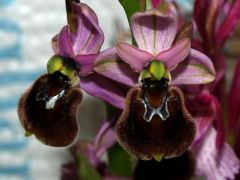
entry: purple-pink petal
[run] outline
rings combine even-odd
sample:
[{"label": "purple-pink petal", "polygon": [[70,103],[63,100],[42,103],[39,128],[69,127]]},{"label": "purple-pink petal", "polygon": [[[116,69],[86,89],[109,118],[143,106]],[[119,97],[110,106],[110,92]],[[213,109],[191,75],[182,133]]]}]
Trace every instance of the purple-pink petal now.
[{"label": "purple-pink petal", "polygon": [[191,43],[189,39],[187,38],[186,38],[179,41],[173,46],[169,49],[165,51],[159,53],[155,58],[155,60],[160,60],[158,61],[164,62],[165,65],[167,69],[171,71],[173,69],[181,62],[187,57],[191,49]]},{"label": "purple-pink petal", "polygon": [[225,179],[229,179],[233,180],[235,179],[235,175],[239,173],[240,168],[240,164],[239,160],[234,152],[230,146],[226,143],[225,142],[221,150],[218,150],[215,145],[216,138],[217,134],[216,130],[212,127],[211,126],[205,135],[205,136],[200,144],[200,145],[193,146],[191,149],[195,151],[196,155],[197,168],[196,173],[197,175],[202,176],[206,176],[208,180]]},{"label": "purple-pink petal", "polygon": [[81,55],[90,54],[94,54],[98,53],[103,43],[104,39],[103,31],[101,29],[98,24],[97,16],[96,15],[94,11],[85,4],[81,3],[73,3],[73,6],[74,10],[78,16],[78,27],[77,32],[76,34],[72,34],[73,47],[74,55],[76,55],[83,54]]},{"label": "purple-pink petal", "polygon": [[139,74],[133,71],[129,65],[120,59],[120,58],[117,53],[116,48],[111,48],[104,51],[99,55],[94,63],[94,70],[99,74],[120,83],[124,84],[128,86],[133,86],[138,83],[138,78]]},{"label": "purple-pink petal", "polygon": [[74,57],[75,62],[78,64],[79,68],[79,72],[80,76],[86,76],[91,73],[93,72],[93,64],[96,59],[97,55],[95,54],[91,54],[89,55],[78,55]]},{"label": "purple-pink petal", "polygon": [[215,79],[215,70],[212,61],[205,55],[197,50],[191,49],[190,53],[187,59],[177,65],[177,67],[172,71],[171,72],[172,80],[171,84],[175,85],[180,84],[205,84],[211,82]]},{"label": "purple-pink petal", "polygon": [[93,74],[91,74],[86,77],[81,77],[80,80],[80,85],[83,90],[89,94],[96,97],[101,99],[116,107],[120,109],[123,109],[125,100],[126,92],[121,85],[102,76],[95,73]]},{"label": "purple-pink petal", "polygon": [[68,26],[67,26],[63,27],[63,28],[59,34],[58,39],[58,41],[59,55],[66,57],[72,57],[73,55],[72,43],[70,37],[70,31]]},{"label": "purple-pink petal", "polygon": [[166,50],[170,48],[173,42],[176,35],[177,27],[178,26],[176,17],[172,14],[171,13],[163,14],[159,11],[155,9],[142,13],[136,13],[132,16],[131,25],[133,35],[136,41],[139,48],[148,52],[154,55],[160,54],[158,53],[165,50]]},{"label": "purple-pink petal", "polygon": [[122,59],[124,61],[129,64],[132,68],[134,70],[137,72],[141,72],[149,63],[150,61],[154,59],[153,55],[145,51],[139,49],[133,46],[123,42],[118,42],[120,43],[117,43],[116,47],[118,54]]}]

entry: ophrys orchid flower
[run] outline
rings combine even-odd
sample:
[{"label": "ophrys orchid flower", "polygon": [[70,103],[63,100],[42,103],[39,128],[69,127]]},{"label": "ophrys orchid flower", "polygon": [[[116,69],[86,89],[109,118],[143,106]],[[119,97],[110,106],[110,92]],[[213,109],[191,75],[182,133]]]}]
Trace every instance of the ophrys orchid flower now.
[{"label": "ophrys orchid flower", "polygon": [[73,3],[72,6],[74,23],[64,27],[61,31],[59,35],[55,36],[53,43],[53,47],[55,54],[49,61],[47,66],[48,74],[41,76],[25,94],[21,97],[18,109],[20,120],[28,135],[33,133],[39,140],[48,145],[55,146],[65,146],[71,143],[77,135],[78,129],[76,114],[77,110],[82,98],[82,93],[79,87],[75,86],[79,84],[79,77],[87,77],[92,71],[92,64],[98,54],[104,39],[103,33],[98,25],[98,21],[96,15],[93,10],[86,5],[81,3]]},{"label": "ophrys orchid flower", "polygon": [[[119,142],[129,153],[141,159],[150,159],[153,157],[159,161],[162,157],[168,158],[179,156],[187,149],[194,139],[195,133],[195,123],[193,118],[185,107],[184,98],[183,94],[180,89],[174,86],[184,84],[199,84],[208,83],[214,80],[215,72],[213,65],[210,59],[200,52],[191,48],[191,41],[189,37],[191,30],[191,25],[185,25],[177,35],[177,18],[171,13],[164,14],[155,9],[141,13],[136,13],[132,16],[131,23],[131,29],[138,47],[122,42],[118,42],[116,46],[117,53],[123,61],[131,66],[134,72],[139,73],[139,83],[133,85],[126,98],[126,104],[122,114],[117,122],[115,129],[116,135]],[[108,57],[103,57],[96,61],[97,66],[95,69],[98,73],[123,83],[127,82],[124,73],[118,76],[111,76],[119,71],[112,72],[111,67],[117,62]],[[105,62],[104,65],[100,66],[101,62]]]}]

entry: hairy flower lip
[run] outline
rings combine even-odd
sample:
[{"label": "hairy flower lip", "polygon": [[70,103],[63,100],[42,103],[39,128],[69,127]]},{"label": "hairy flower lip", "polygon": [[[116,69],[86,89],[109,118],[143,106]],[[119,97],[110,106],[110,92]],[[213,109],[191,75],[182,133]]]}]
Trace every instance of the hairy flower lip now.
[{"label": "hairy flower lip", "polygon": [[[178,97],[180,101],[181,111],[183,117],[180,121],[176,129],[177,134],[166,137],[165,135],[164,144],[159,135],[154,135],[157,136],[153,139],[150,138],[151,135],[146,136],[146,134],[139,134],[133,127],[137,125],[132,125],[133,121],[131,121],[130,116],[132,110],[131,106],[132,102],[132,98],[136,96],[136,95],[140,88],[132,88],[128,93],[126,102],[125,109],[118,120],[115,126],[115,132],[117,140],[122,146],[124,149],[134,156],[141,159],[145,160],[152,159],[153,156],[157,154],[162,154],[165,158],[169,158],[179,156],[186,151],[191,144],[194,139],[196,129],[194,120],[190,114],[187,110],[184,103],[184,98],[182,93],[180,89],[176,87],[170,87],[168,92],[174,92]],[[156,140],[157,137],[159,137],[160,139]],[[152,131],[152,129],[149,130]]]},{"label": "hairy flower lip", "polygon": [[63,97],[57,100],[56,104],[53,109],[46,110],[45,105],[40,102],[36,101],[36,96],[39,91],[49,79],[50,75],[46,74],[39,77],[31,87],[24,93],[20,99],[18,107],[18,113],[20,120],[21,124],[26,131],[35,134],[36,138],[45,144],[51,146],[59,147],[66,146],[72,143],[76,136],[78,131],[78,126],[76,117],[76,113],[82,98],[82,93],[79,88],[71,88],[67,90]]}]

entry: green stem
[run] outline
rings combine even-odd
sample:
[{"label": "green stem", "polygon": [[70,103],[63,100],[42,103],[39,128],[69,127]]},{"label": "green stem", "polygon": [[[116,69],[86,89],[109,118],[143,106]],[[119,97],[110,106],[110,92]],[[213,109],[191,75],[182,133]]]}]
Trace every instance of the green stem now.
[{"label": "green stem", "polygon": [[70,27],[71,32],[76,33],[77,31],[77,19],[73,10],[72,4],[73,2],[80,3],[80,1],[78,0],[65,0],[66,7],[67,17],[67,21]]},{"label": "green stem", "polygon": [[146,12],[146,0],[139,0],[140,11],[144,12],[145,10]]}]

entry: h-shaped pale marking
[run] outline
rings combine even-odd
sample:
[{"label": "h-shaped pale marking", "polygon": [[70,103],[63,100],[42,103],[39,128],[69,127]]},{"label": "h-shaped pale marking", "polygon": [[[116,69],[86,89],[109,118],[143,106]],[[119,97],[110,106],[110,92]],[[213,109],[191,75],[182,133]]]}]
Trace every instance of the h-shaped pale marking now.
[{"label": "h-shaped pale marking", "polygon": [[[47,95],[46,90],[47,89],[44,89],[38,93],[36,97],[36,101],[41,101],[42,99],[45,103],[45,108],[49,110],[49,109],[53,109],[57,100],[61,98],[65,94],[65,90],[64,88],[61,92],[54,96],[50,97]],[[42,98],[41,96],[42,94]]]},{"label": "h-shaped pale marking", "polygon": [[166,121],[167,119],[170,115],[168,109],[168,103],[169,99],[165,96],[164,95],[163,100],[159,107],[157,108],[152,107],[149,102],[148,98],[144,95],[143,99],[141,99],[141,103],[144,105],[145,111],[143,117],[143,118],[146,122],[150,123],[154,115],[158,115],[163,121]]}]

